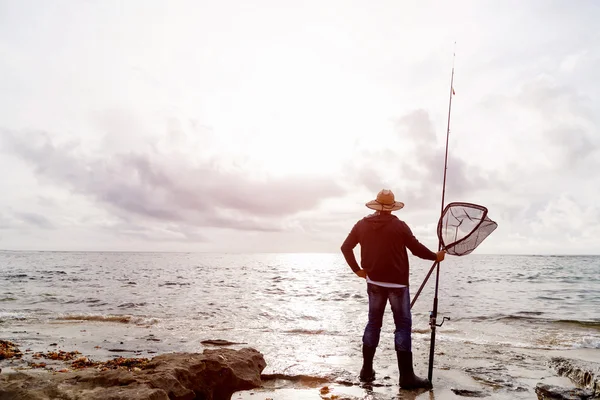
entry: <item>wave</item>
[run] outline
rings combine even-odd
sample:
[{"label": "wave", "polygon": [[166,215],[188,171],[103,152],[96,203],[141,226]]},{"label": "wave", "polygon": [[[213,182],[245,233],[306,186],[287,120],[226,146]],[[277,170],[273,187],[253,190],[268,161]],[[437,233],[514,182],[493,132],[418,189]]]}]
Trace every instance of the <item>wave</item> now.
[{"label": "wave", "polygon": [[[457,329],[448,327],[448,325],[445,325],[441,328],[437,328],[439,329],[441,333],[445,334],[452,333],[458,333],[463,332],[459,329]],[[411,331],[412,333],[423,334],[429,334],[431,333],[431,329],[429,326],[425,328],[418,328],[412,327]]]},{"label": "wave", "polygon": [[411,331],[413,332],[411,333],[419,333],[424,334],[429,333],[431,332],[431,328],[415,328],[413,327]]},{"label": "wave", "polygon": [[344,293],[336,292],[334,292],[326,296],[322,296],[316,299],[318,301],[344,301],[352,298],[357,299],[361,299],[365,298],[365,296],[360,294]]},{"label": "wave", "polygon": [[456,337],[441,335],[436,340],[443,342],[450,342],[461,343],[470,345],[497,346],[501,346],[509,348],[519,348],[535,350],[554,350],[585,349],[600,349],[600,340],[597,338],[571,338],[567,337],[563,338],[555,337],[536,338],[535,340],[531,341],[527,338],[511,340],[505,340],[494,338],[479,337],[475,338]]},{"label": "wave", "polygon": [[538,315],[536,316],[542,315],[545,313],[541,311],[521,311],[516,314],[527,315]]},{"label": "wave", "polygon": [[550,321],[557,324],[559,324],[574,325],[586,328],[591,328],[600,330],[600,321],[598,320],[591,321],[573,320],[565,320],[561,319],[561,320]]},{"label": "wave", "polygon": [[497,314],[489,316],[482,316],[467,318],[455,318],[456,321],[460,320],[477,322],[490,321],[494,322],[499,321],[513,321],[532,322],[542,324],[551,324],[570,325],[585,328],[600,330],[600,320],[580,320],[544,318],[539,316],[545,314],[542,312],[530,311],[532,312],[524,311],[516,314]]},{"label": "wave", "polygon": [[30,314],[29,316],[28,310],[14,311],[8,311],[0,310],[0,322],[3,322],[7,320],[11,320],[24,321],[30,319]]},{"label": "wave", "polygon": [[312,330],[308,329],[304,329],[298,328],[300,329],[293,329],[285,331],[283,332],[285,333],[292,334],[296,334],[317,335],[337,335],[340,333],[333,331],[329,331],[321,329],[316,329]]},{"label": "wave", "polygon": [[15,279],[24,278],[28,277],[28,275],[23,273],[24,274],[9,274],[5,275],[5,278],[10,279]]},{"label": "wave", "polygon": [[160,287],[167,286],[190,286],[191,284],[187,282],[173,282],[167,281],[167,282],[159,284],[158,286]]},{"label": "wave", "polygon": [[586,328],[596,329],[600,330],[600,320],[590,320],[592,321],[584,320],[555,319],[543,318],[534,318],[525,316],[513,315],[509,315],[507,316],[501,317],[494,319],[497,321],[505,320],[506,321],[521,321],[541,323],[546,324],[550,324],[571,325]]},{"label": "wave", "polygon": [[580,340],[581,341],[574,346],[577,348],[585,348],[600,349],[600,340],[596,337],[584,337]]},{"label": "wave", "polygon": [[147,305],[147,302],[133,303],[129,302],[131,303],[127,303],[121,304],[117,307],[119,308],[134,308],[143,307]]},{"label": "wave", "polygon": [[136,317],[129,315],[90,315],[75,314],[71,315],[66,315],[55,318],[58,320],[69,321],[86,321],[103,322],[120,323],[127,324],[132,323],[138,325],[150,325],[155,323],[158,321],[155,319],[145,319],[140,317]]},{"label": "wave", "polygon": [[300,319],[308,320],[313,321],[318,321],[321,319],[318,317],[307,315],[303,315],[299,317],[301,318]]}]

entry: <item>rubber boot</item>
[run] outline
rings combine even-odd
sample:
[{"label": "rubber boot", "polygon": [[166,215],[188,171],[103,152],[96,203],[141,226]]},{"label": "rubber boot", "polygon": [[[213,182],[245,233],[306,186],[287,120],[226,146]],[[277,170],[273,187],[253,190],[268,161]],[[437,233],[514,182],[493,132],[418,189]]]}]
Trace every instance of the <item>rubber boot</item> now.
[{"label": "rubber boot", "polygon": [[363,358],[363,365],[360,372],[360,380],[363,382],[371,382],[375,380],[375,372],[373,369],[373,361],[376,350],[376,347],[367,346],[363,344],[362,348]]},{"label": "rubber boot", "polygon": [[433,384],[427,379],[418,377],[414,374],[413,365],[413,361],[412,352],[406,351],[397,351],[398,366],[400,374],[400,378],[399,383],[401,388],[406,389],[415,389],[420,388],[431,389]]}]

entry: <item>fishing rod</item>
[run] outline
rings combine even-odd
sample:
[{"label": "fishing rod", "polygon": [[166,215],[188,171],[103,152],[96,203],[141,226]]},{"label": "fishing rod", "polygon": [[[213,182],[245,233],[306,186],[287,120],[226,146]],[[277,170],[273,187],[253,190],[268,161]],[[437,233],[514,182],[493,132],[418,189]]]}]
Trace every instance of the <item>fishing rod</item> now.
[{"label": "fishing rod", "polygon": [[[446,174],[448,170],[448,140],[450,137],[450,114],[452,110],[452,97],[454,94],[454,58],[456,58],[456,51],[452,56],[452,74],[450,78],[450,99],[448,103],[448,125],[446,129],[446,154],[444,160],[444,181],[442,185],[442,203],[440,215],[444,216],[444,201],[446,194]],[[415,304],[433,271],[437,266],[436,281],[436,299],[437,297],[437,283],[439,280],[439,264],[436,260],[429,270],[422,283],[410,304],[411,309]],[[442,238],[439,238],[438,251],[441,251],[443,247]],[[437,305],[437,300],[434,305]],[[454,43],[455,47],[456,43]]]},{"label": "fishing rod", "polygon": [[[487,208],[481,205],[464,202],[451,202],[444,207],[447,172],[450,125],[452,102],[452,98],[454,94],[453,83],[455,69],[454,65],[455,53],[454,51],[451,77],[445,152],[444,172],[441,201],[441,214],[437,228],[437,233],[439,241],[438,251],[444,250],[448,255],[461,256],[470,254],[497,228],[498,224],[489,218]],[[443,317],[441,324],[437,324],[440,263],[435,261],[418,291],[411,303],[411,309],[432,273],[436,269],[435,293],[433,303],[433,308],[430,314],[431,337],[429,358],[428,379],[432,382],[436,332],[436,328],[442,326],[445,320],[450,318]]]},{"label": "fishing rod", "polygon": [[[435,294],[433,302],[433,309],[430,315],[431,338],[430,345],[429,361],[428,378],[431,383],[432,381],[434,356],[436,331],[437,324],[436,323],[438,308],[438,290],[439,286],[440,264],[441,263],[437,262],[436,273]],[[452,100],[454,91],[453,86],[455,50],[453,56],[453,63],[451,77],[449,100],[449,105],[447,127],[444,172],[441,203],[441,210],[440,215],[443,216],[444,212],[445,193],[447,172],[448,150],[448,146],[450,130],[450,124]],[[438,252],[442,250],[442,242],[440,237],[438,248]],[[443,325],[444,319],[440,325],[439,326]]]},{"label": "fishing rod", "polygon": [[[446,139],[445,156],[443,180],[441,202],[441,214],[443,217],[444,211],[445,195],[445,191],[447,175],[447,167],[449,143],[450,124],[451,114],[452,98],[454,94],[453,84],[454,72],[454,67],[455,51],[453,57],[453,63],[451,75],[449,104],[447,124],[447,132]],[[439,264],[436,260],[431,267],[413,299],[411,302],[411,310],[419,296],[431,275],[434,270],[438,267],[436,275],[440,275],[439,274]],[[441,251],[443,247],[442,238],[439,239],[438,251]],[[436,295],[437,293],[437,282],[440,278],[436,276]]]},{"label": "fishing rod", "polygon": [[[429,381],[432,382],[434,356],[436,332],[436,327],[441,326],[447,318],[445,317],[439,325],[437,324],[438,304],[439,274],[440,276],[440,263],[436,261],[432,266],[429,271],[411,303],[411,309],[435,268],[436,274],[435,293],[433,303],[433,308],[430,314],[430,318],[431,336],[429,358],[428,377]],[[454,92],[453,86],[455,51],[453,54],[453,63],[451,75],[447,127],[444,169],[441,202],[441,215],[440,219],[443,218],[444,212],[445,194],[447,174],[448,153],[449,143],[450,126],[452,99]],[[439,240],[438,251],[442,251],[443,247],[442,239],[440,236]]]}]

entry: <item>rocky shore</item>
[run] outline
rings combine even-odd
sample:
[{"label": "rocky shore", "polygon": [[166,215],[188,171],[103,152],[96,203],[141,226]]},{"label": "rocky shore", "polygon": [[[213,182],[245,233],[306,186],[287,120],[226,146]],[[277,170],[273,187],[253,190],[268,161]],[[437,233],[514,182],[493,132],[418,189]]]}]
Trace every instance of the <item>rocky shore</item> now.
[{"label": "rocky shore", "polygon": [[[250,348],[244,348],[239,350],[226,349],[206,350],[202,354],[182,353],[173,353],[160,355],[150,359],[119,359],[101,363],[84,362],[85,357],[74,358],[66,353],[51,352],[50,358],[66,364],[64,368],[51,372],[38,370],[42,363],[34,363],[27,368],[14,368],[12,372],[0,374],[0,399],[23,400],[69,399],[112,400],[165,400],[169,399],[186,400],[198,399],[217,400],[228,400],[237,391],[255,388],[261,385],[261,373],[266,366],[262,353]],[[1,358],[21,358],[21,353],[9,342],[2,342],[3,347],[8,351],[2,353]],[[54,354],[64,356],[56,358]]]},{"label": "rocky shore", "polygon": [[572,360],[561,357],[555,357],[550,360],[550,365],[554,367],[557,373],[561,376],[565,376],[579,387],[574,389],[542,384],[536,385],[536,392],[539,400],[554,399],[576,400],[583,399],[591,399],[600,398],[600,364],[578,360]]},{"label": "rocky shore", "polygon": [[567,377],[580,387],[586,388],[591,390],[594,396],[600,396],[600,364],[591,362],[587,362],[579,360],[572,360],[561,357],[553,357],[550,363],[556,370],[559,375]]},{"label": "rocky shore", "polygon": [[[0,340],[0,364],[4,369],[0,375],[0,400],[16,400],[77,399],[146,400],[187,399],[228,400],[237,392],[236,399],[256,398],[258,394],[274,399],[283,398],[302,399],[306,398],[348,400],[385,398],[361,385],[354,376],[332,380],[310,376],[289,376],[285,374],[261,374],[267,365],[261,353],[251,348],[232,349],[228,348],[207,349],[200,353],[169,353],[150,358],[130,358],[118,357],[100,362],[91,360],[76,351],[50,351],[43,353],[33,353],[28,349],[22,352],[14,343]],[[575,387],[558,386],[545,381],[535,385],[535,394],[539,400],[552,399],[583,400],[600,398],[600,363],[559,357],[552,357],[549,362],[542,362],[557,371],[555,375],[571,379]],[[447,388],[439,387],[434,390],[436,398],[494,397],[493,391],[468,389],[468,383],[464,388],[458,387]],[[213,346],[224,347],[238,343],[216,340],[210,342]],[[381,385],[394,386],[388,376]],[[511,389],[517,392],[528,389],[517,387]],[[497,387],[503,380],[493,379]],[[341,388],[353,389],[343,394]]]}]

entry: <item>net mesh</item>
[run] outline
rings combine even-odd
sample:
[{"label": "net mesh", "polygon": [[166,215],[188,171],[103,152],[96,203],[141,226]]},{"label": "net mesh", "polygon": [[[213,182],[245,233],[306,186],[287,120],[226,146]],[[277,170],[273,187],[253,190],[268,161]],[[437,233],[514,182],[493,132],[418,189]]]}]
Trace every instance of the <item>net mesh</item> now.
[{"label": "net mesh", "polygon": [[459,256],[470,254],[479,244],[497,228],[497,223],[491,220],[487,215],[488,209],[479,205],[467,203],[450,203],[446,207],[438,224],[438,235],[443,247],[447,254]]}]

